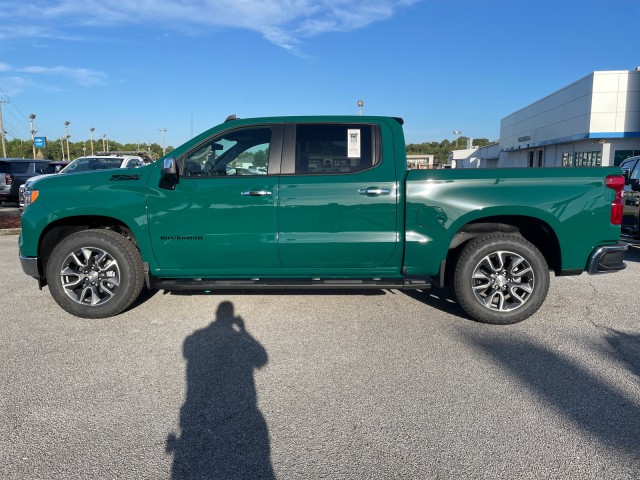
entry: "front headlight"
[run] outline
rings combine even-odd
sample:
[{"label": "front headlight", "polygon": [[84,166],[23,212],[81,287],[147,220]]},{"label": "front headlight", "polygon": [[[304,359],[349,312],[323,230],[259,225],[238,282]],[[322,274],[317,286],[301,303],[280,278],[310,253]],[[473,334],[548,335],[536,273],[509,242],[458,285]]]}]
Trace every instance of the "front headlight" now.
[{"label": "front headlight", "polygon": [[26,190],[24,193],[24,209],[26,210],[28,206],[36,201],[39,195],[39,191],[37,190]]}]

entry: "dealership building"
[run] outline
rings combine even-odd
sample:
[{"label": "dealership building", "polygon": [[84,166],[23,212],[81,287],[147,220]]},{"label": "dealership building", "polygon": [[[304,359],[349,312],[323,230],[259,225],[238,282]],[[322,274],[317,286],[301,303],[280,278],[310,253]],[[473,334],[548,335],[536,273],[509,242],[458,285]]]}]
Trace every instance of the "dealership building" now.
[{"label": "dealership building", "polygon": [[640,67],[633,71],[596,71],[557,91],[503,118],[501,122],[499,144],[481,148],[452,152],[451,159],[457,168],[500,167],[570,167],[619,165],[624,159],[634,155],[640,155]]}]

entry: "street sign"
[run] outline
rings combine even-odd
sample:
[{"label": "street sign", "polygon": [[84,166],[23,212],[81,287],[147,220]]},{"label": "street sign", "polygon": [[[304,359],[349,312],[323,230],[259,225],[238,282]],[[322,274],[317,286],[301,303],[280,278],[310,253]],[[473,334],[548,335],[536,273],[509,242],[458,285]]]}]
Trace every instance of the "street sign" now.
[{"label": "street sign", "polygon": [[39,148],[45,148],[46,146],[46,138],[44,137],[34,137],[34,147]]}]

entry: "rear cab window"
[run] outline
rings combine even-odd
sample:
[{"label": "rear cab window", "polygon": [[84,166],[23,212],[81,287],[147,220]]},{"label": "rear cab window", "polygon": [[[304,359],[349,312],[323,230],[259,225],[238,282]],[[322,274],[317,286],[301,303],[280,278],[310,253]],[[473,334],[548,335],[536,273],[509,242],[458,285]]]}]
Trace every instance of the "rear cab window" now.
[{"label": "rear cab window", "polygon": [[359,124],[319,124],[296,124],[295,129],[295,175],[317,175],[354,173],[372,168],[380,162],[379,145],[379,127],[375,125]]}]

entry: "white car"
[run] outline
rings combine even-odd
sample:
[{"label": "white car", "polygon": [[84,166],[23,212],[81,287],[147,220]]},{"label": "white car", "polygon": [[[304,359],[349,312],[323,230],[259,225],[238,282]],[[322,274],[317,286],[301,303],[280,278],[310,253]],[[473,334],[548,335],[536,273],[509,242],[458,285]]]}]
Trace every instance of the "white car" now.
[{"label": "white car", "polygon": [[[77,158],[60,170],[57,174],[66,174],[100,170],[124,168],[137,168],[146,164],[141,156],[127,155],[92,155]],[[19,201],[19,210],[22,214],[24,207],[24,193],[26,189],[33,181],[47,175],[37,175],[26,180],[24,184],[20,186],[18,197]]]},{"label": "white car", "polygon": [[93,156],[86,156],[77,158],[59,172],[61,174],[82,172],[87,171],[121,168],[136,168],[145,165],[144,161],[141,156],[121,155],[95,155]]}]

